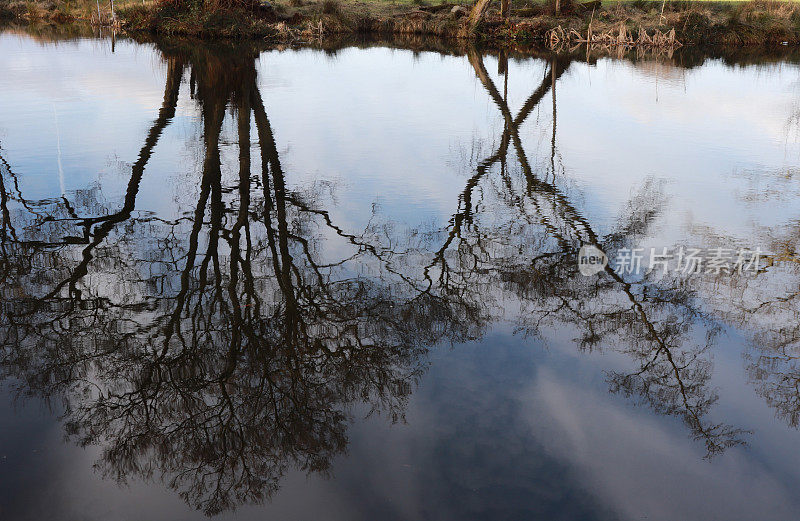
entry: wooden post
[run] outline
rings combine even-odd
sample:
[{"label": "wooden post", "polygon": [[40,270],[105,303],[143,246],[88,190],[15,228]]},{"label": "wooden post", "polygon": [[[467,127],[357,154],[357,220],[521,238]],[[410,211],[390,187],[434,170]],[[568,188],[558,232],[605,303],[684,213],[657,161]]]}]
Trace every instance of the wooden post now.
[{"label": "wooden post", "polygon": [[555,4],[554,11],[555,15],[558,16],[560,15],[560,0],[555,0]]},{"label": "wooden post", "polygon": [[501,0],[500,9],[500,15],[504,18],[508,18],[509,14],[509,0]]}]

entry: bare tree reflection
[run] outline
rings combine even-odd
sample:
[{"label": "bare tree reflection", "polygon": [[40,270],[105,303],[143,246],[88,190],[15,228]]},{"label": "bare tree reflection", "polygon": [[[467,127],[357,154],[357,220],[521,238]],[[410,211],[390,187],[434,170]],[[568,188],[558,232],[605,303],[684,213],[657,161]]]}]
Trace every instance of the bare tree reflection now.
[{"label": "bare tree reflection", "polygon": [[[425,271],[431,285],[473,287],[476,272],[481,274],[483,287],[496,284],[511,292],[523,308],[521,328],[529,334],[537,334],[543,325],[569,324],[582,335],[576,340],[583,348],[604,345],[626,354],[637,367],[632,373],[609,373],[610,390],[632,397],[660,413],[680,417],[696,439],[703,441],[710,457],[743,442],[744,431],[725,424],[711,422],[707,417],[718,396],[710,384],[712,366],[708,351],[718,328],[696,305],[690,287],[678,280],[628,282],[609,266],[599,279],[578,275],[576,257],[581,244],[594,244],[610,254],[622,247],[630,246],[636,235],[644,232],[659,212],[658,195],[647,191],[631,203],[630,214],[622,221],[619,230],[601,238],[553,179],[552,183],[536,174],[523,148],[519,128],[533,107],[551,90],[569,65],[554,57],[539,85],[514,118],[476,51],[468,55],[478,77],[506,121],[498,150],[479,164],[460,197],[460,205],[442,245]],[[489,202],[473,200],[478,188],[492,166],[506,156],[508,147],[513,146],[520,174],[514,179],[506,168],[501,168],[496,198],[505,207],[493,210],[492,216],[503,215],[508,223],[482,228],[473,208],[490,208]],[[551,140],[551,161],[555,154],[555,139]]]},{"label": "bare tree reflection", "polygon": [[[435,344],[480,338],[487,327],[516,308],[520,333],[540,336],[548,327],[576,331],[579,349],[612,349],[627,356],[631,368],[607,373],[610,389],[663,414],[679,418],[711,456],[743,442],[745,431],[711,419],[718,396],[712,385],[710,349],[719,331],[719,321],[701,306],[697,287],[677,278],[628,280],[609,267],[596,278],[579,275],[575,255],[582,244],[597,245],[609,254],[631,245],[650,228],[664,205],[660,186],[649,182],[630,202],[615,228],[603,232],[582,214],[556,165],[556,86],[571,65],[565,58],[550,58],[541,80],[515,114],[495,85],[479,53],[469,50],[468,61],[504,120],[496,148],[474,164],[448,225],[402,234],[377,219],[357,234],[337,224],[318,190],[290,190],[257,77],[257,52],[244,46],[207,48],[178,43],[161,46],[167,71],[162,105],[130,170],[121,206],[112,212],[99,187],[67,199],[33,201],[23,197],[16,174],[0,151],[0,349],[3,374],[23,392],[62,401],[68,432],[80,442],[103,447],[97,466],[121,482],[132,477],[162,478],[190,504],[210,514],[270,498],[289,469],[327,472],[333,457],[347,450],[347,422],[358,410],[402,419],[405,404],[425,366],[426,350]],[[178,100],[186,84],[203,122],[198,173],[186,189],[197,197],[172,220],[136,210],[148,163],[161,136],[175,116]],[[799,396],[795,349],[798,332],[766,328],[757,343],[765,347],[751,368],[767,401],[797,426]],[[552,138],[543,169],[527,156],[522,140],[524,122],[550,93],[553,107]],[[238,156],[226,162],[225,121],[233,123]],[[763,312],[751,307],[741,320]]]},{"label": "bare tree reflection", "polygon": [[[443,340],[460,341],[477,336],[479,325],[469,303],[408,294],[407,285],[386,262],[393,253],[338,228],[310,194],[291,193],[287,188],[270,123],[256,83],[255,55],[174,48],[164,50],[168,66],[164,102],[131,174],[121,210],[98,217],[79,217],[63,201],[21,202],[16,220],[8,206],[8,189],[2,188],[4,283],[7,298],[2,310],[3,367],[7,375],[20,381],[25,392],[63,400],[68,431],[84,444],[100,444],[104,451],[97,467],[118,479],[159,474],[191,504],[211,515],[247,502],[259,502],[277,490],[281,476],[290,468],[324,473],[333,457],[346,449],[346,425],[353,405],[366,402],[369,411],[402,418],[404,404],[424,366],[425,348]],[[133,212],[146,165],[163,129],[174,115],[184,68],[189,66],[191,93],[202,109],[204,155],[197,204],[185,217],[169,223]],[[228,181],[221,169],[220,135],[227,107],[234,109],[239,143],[238,178]],[[320,235],[327,229],[351,249],[343,259],[321,261]],[[250,126],[255,122],[262,173],[251,179]],[[375,266],[375,276],[360,276],[358,268],[366,256]],[[24,222],[27,236],[21,236],[11,222]],[[64,254],[75,244],[83,244],[78,256]]]},{"label": "bare tree reflection", "polygon": [[740,330],[748,345],[744,353],[745,367],[757,393],[775,410],[776,416],[795,429],[800,424],[800,316],[800,258],[797,254],[796,246],[800,228],[795,220],[784,227],[773,226],[769,229],[754,230],[753,236],[760,237],[767,252],[762,269],[753,277],[740,274],[696,280],[697,291],[701,293],[705,304],[726,323]]}]

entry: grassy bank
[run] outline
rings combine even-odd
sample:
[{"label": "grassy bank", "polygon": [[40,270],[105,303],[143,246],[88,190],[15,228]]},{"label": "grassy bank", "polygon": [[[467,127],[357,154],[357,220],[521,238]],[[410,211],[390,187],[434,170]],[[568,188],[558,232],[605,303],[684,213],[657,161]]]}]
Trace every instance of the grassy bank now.
[{"label": "grassy bank", "polygon": [[[343,34],[418,34],[448,37],[467,37],[494,43],[570,45],[585,43],[608,46],[719,45],[800,45],[800,4],[792,2],[758,1],[734,2],[670,2],[650,1],[578,3],[572,0],[560,0],[560,15],[555,14],[553,1],[527,0],[511,2],[510,17],[501,18],[497,7],[490,7],[482,21],[474,29],[466,22],[471,4],[435,3],[424,0],[230,0],[123,0],[115,3],[116,23],[128,31],[213,38],[261,38],[283,42],[308,41]],[[0,16],[49,23],[63,23],[76,20],[98,23],[97,0],[10,1],[0,0]],[[100,4],[100,24],[111,23],[110,0]]]},{"label": "grassy bank", "polygon": [[[98,15],[102,23],[108,23],[111,18],[111,0],[0,0],[0,19],[5,19],[44,24],[62,24],[74,22],[98,23]],[[148,8],[155,8],[156,0],[114,0],[115,15],[135,5]]]}]

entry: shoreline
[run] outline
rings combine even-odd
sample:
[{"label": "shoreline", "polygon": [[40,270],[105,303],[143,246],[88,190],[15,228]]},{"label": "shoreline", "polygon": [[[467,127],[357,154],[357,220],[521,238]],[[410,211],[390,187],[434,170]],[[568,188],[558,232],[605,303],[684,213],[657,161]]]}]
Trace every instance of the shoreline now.
[{"label": "shoreline", "polygon": [[423,0],[415,0],[411,3],[368,2],[328,0],[315,1],[291,0],[286,3],[270,3],[264,0],[241,7],[222,10],[192,9],[180,0],[163,0],[156,3],[123,5],[117,9],[113,21],[108,10],[95,14],[91,12],[92,3],[67,8],[51,2],[6,2],[0,5],[0,19],[30,24],[87,24],[111,26],[132,34],[191,37],[208,40],[221,39],[255,39],[278,43],[310,43],[334,36],[372,35],[376,36],[417,35],[473,41],[496,47],[535,45],[568,49],[580,44],[611,50],[645,48],[657,50],[684,46],[699,47],[762,47],[795,46],[800,44],[800,3],[753,1],[736,3],[680,2],[663,3],[641,1],[603,6],[597,2],[580,4],[561,0],[561,16],[554,16],[552,3],[511,8],[508,18],[501,17],[496,8],[490,8],[477,24],[470,24],[471,5],[447,3],[429,5]]}]

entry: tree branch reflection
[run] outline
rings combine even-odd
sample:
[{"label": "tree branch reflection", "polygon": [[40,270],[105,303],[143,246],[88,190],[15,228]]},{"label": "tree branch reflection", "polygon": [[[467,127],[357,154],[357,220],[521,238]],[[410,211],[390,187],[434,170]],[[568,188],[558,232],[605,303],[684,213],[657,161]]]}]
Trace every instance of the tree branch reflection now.
[{"label": "tree branch reflection", "polygon": [[[570,61],[557,57],[547,62],[542,79],[514,115],[475,49],[466,55],[477,78],[504,118],[496,149],[473,164],[447,226],[401,232],[376,217],[360,234],[340,225],[318,191],[290,189],[257,74],[255,49],[162,44],[167,70],[163,103],[129,172],[121,208],[110,213],[99,189],[84,192],[81,201],[25,199],[9,163],[0,155],[0,292],[0,347],[2,372],[25,393],[61,401],[69,434],[82,443],[102,446],[98,469],[121,482],[134,477],[161,478],[190,504],[210,515],[270,498],[290,469],[324,473],[347,446],[347,423],[356,413],[382,414],[399,421],[433,345],[477,339],[516,308],[520,333],[543,336],[546,329],[574,329],[579,349],[611,349],[625,356],[630,370],[608,372],[609,390],[681,420],[710,456],[744,442],[745,431],[711,419],[719,396],[711,384],[711,350],[721,322],[701,305],[702,288],[680,279],[627,280],[608,267],[598,278],[579,275],[575,255],[582,244],[595,244],[609,254],[634,244],[656,221],[665,198],[656,184],[645,184],[611,230],[605,232],[582,213],[555,167],[556,85],[569,71]],[[202,140],[192,201],[173,221],[137,211],[137,199],[158,140],[174,118],[188,68],[188,91],[200,112]],[[782,349],[797,342],[795,332],[782,338],[762,336],[763,357],[752,364],[764,398],[796,426],[798,411],[796,358]],[[554,120],[545,176],[523,148],[524,123],[550,92]],[[235,162],[228,155],[225,121],[230,116],[238,146]],[[762,312],[752,308],[741,320]]]}]

